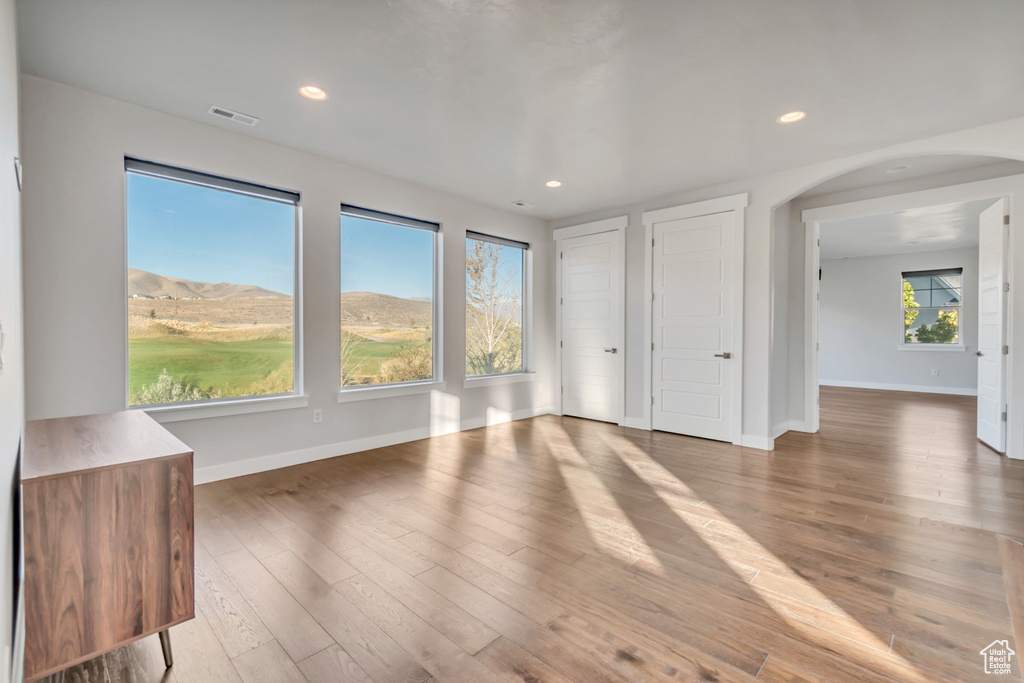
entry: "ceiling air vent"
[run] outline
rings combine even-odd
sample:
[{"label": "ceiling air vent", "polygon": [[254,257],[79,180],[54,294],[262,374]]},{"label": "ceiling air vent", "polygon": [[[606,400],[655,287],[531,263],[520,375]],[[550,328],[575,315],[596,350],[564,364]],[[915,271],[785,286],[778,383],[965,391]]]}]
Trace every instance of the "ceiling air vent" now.
[{"label": "ceiling air vent", "polygon": [[510,203],[514,206],[519,208],[530,209],[535,208],[535,206],[524,201],[520,200],[517,200]]},{"label": "ceiling air vent", "polygon": [[252,127],[259,123],[260,119],[221,107],[215,106],[211,106],[208,112],[213,115],[219,117]]}]

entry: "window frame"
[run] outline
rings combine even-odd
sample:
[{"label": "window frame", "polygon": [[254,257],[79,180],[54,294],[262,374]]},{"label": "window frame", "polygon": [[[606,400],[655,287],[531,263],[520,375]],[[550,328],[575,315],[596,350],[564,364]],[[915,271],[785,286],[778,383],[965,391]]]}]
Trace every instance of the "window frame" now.
[{"label": "window frame", "polygon": [[[964,277],[964,268],[959,266],[948,268],[936,268],[913,271],[901,271],[898,289],[900,318],[899,316],[900,332],[898,350],[903,351],[952,352],[966,352],[965,337],[963,331],[964,317],[963,313],[967,299],[966,292],[966,281]],[[947,306],[920,306],[919,310],[928,309],[959,308],[957,339],[956,343],[939,343],[931,342],[905,343],[906,330],[905,323],[905,313],[906,309],[903,305],[903,282],[909,277],[935,276],[933,274],[953,271],[960,271],[961,281],[961,298],[959,307]]]},{"label": "window frame", "polygon": [[[124,266],[124,387],[123,398],[126,410],[142,410],[161,423],[297,408],[308,406],[308,397],[304,388],[302,265],[302,196],[299,192],[146,160],[126,155],[123,159],[122,185],[124,220],[124,252],[122,261]],[[168,404],[130,405],[130,356],[128,326],[129,307],[128,284],[128,248],[129,236],[128,213],[128,178],[131,173],[282,203],[293,205],[293,263],[293,385],[292,392],[251,396],[226,397]]]},{"label": "window frame", "polygon": [[[465,268],[468,241],[472,239],[517,248],[522,251],[521,334],[521,368],[515,372],[476,375],[464,374],[463,388],[473,388],[530,381],[534,381],[536,374],[533,368],[532,318],[533,306],[532,282],[533,278],[533,251],[531,243],[482,232],[466,231],[464,241],[463,264]],[[466,358],[468,351],[468,344],[463,345],[462,366],[465,373]],[[463,304],[463,311],[465,311],[466,299],[464,289]],[[466,279],[464,269],[463,283]]]},{"label": "window frame", "polygon": [[448,385],[444,379],[443,362],[443,223],[423,220],[392,213],[370,209],[341,202],[338,216],[339,256],[339,284],[341,272],[340,256],[341,220],[344,216],[433,232],[433,257],[432,332],[432,379],[383,384],[346,386],[341,385],[340,348],[340,336],[337,356],[339,363],[338,377],[337,402],[342,403],[424,393],[436,390],[444,391]]}]

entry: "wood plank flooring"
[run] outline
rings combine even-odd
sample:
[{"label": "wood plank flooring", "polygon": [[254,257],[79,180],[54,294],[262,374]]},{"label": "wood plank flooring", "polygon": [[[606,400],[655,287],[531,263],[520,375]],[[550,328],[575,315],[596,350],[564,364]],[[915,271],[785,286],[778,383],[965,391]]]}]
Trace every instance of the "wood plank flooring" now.
[{"label": "wood plank flooring", "polygon": [[572,418],[546,416],[196,487],[196,620],[171,629],[176,665],[165,672],[155,637],[67,671],[67,681],[205,683],[495,681],[985,681],[980,650],[996,639],[1013,639],[995,534],[1024,538],[1024,462],[1009,461],[975,441],[974,398],[822,387],[821,433],[784,435],[771,453],[662,433],[651,433]]}]

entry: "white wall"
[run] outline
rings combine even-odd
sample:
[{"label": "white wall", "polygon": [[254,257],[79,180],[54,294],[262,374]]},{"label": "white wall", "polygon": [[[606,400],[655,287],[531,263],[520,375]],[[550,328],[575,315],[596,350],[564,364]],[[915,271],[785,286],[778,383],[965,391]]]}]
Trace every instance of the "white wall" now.
[{"label": "white wall", "polygon": [[[939,393],[975,394],[977,382],[977,324],[978,248],[826,261],[822,263],[819,314],[819,382],[824,385],[855,386],[885,389],[928,391]],[[901,272],[942,269],[963,268],[963,303],[960,315],[960,331],[966,351],[899,350],[904,315],[901,305]],[[939,370],[939,376],[932,376],[932,370]]]},{"label": "white wall", "polygon": [[[686,191],[624,206],[619,206],[554,221],[549,225],[555,228],[627,214],[629,218],[626,250],[627,281],[626,328],[627,425],[639,423],[645,401],[640,380],[643,375],[643,301],[647,289],[643,281],[644,229],[639,215],[643,212],[745,192],[751,193],[745,221],[744,337],[743,430],[746,445],[772,448],[773,383],[788,381],[790,390],[794,385],[789,377],[771,377],[771,348],[773,307],[772,286],[772,237],[774,210],[808,189],[846,172],[883,161],[934,154],[965,154],[1024,160],[1024,122],[1022,118],[904,143],[861,154],[725,184]],[[1010,391],[1015,385],[1023,389],[1011,395],[1008,425],[1010,455],[1024,458],[1024,362],[1015,363],[1011,347],[1010,364]],[[1011,339],[1024,339],[1024,296],[1013,297]],[[1024,239],[1012,239],[1010,270],[1024,275]],[[790,233],[790,273],[802,262],[802,241]],[[1024,191],[1010,191],[1011,215],[1024,216]],[[803,283],[791,283],[790,291],[802,301]],[[790,330],[802,312],[790,304]],[[789,391],[789,406],[803,400],[799,392]],[[794,371],[795,349],[790,351],[790,372]],[[802,342],[803,326],[800,320],[798,339]]]},{"label": "white wall", "polygon": [[789,370],[790,309],[789,278],[792,265],[789,260],[790,244],[790,234],[789,229],[791,204],[787,203],[775,210],[774,221],[775,228],[772,234],[772,298],[774,313],[772,318],[771,383],[772,390],[771,414],[773,438],[789,430],[789,385],[787,381],[777,381],[776,378],[783,380],[788,376]]},{"label": "white wall", "polygon": [[20,213],[20,201],[12,158],[18,156],[18,70],[16,50],[14,0],[0,0],[0,322],[2,326],[2,349],[3,367],[0,376],[0,491],[4,492],[0,499],[0,618],[0,643],[4,647],[0,680],[8,680],[12,637],[12,589],[14,571],[13,554],[12,493],[17,484],[14,480],[15,465],[24,423],[24,412],[22,292],[22,259]]},{"label": "white wall", "polygon": [[[305,337],[303,341],[308,408],[171,423],[166,426],[195,450],[198,481],[404,440],[505,419],[547,412],[553,402],[553,359],[552,242],[541,221],[489,208],[463,199],[312,155],[26,75],[22,87],[23,152],[27,184],[24,196],[27,413],[29,419],[122,410],[125,406],[126,346],[124,188],[123,157],[127,155],[302,192]],[[443,226],[444,369],[448,384],[446,392],[337,404],[339,379],[339,202],[440,222]],[[464,297],[464,231],[477,230],[531,242],[534,260],[533,361],[537,381],[463,390],[465,320]],[[324,423],[312,425],[313,408],[324,409]]]}]

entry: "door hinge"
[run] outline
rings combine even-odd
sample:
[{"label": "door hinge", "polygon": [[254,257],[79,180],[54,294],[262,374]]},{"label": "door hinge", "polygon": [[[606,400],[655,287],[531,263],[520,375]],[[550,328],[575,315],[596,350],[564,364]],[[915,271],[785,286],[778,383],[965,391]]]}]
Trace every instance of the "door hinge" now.
[{"label": "door hinge", "polygon": [[564,305],[564,298],[560,298],[560,305]]},{"label": "door hinge", "polygon": [[560,252],[560,260],[563,259],[564,259],[564,252]]},{"label": "door hinge", "polygon": [[1009,346],[1007,345],[1003,345],[1002,350],[1003,355],[1008,355],[1009,353]]},{"label": "door hinge", "polygon": [[563,394],[564,394],[564,386],[561,386],[560,389],[560,393]]},{"label": "door hinge", "polygon": [[562,341],[560,341],[560,348],[564,348],[564,342]]},{"label": "door hinge", "polygon": [[1010,216],[1008,215],[1004,215],[1004,225],[1009,225],[1010,223]]},{"label": "door hinge", "polygon": [[653,341],[651,344],[651,351],[654,351],[655,349],[655,345]]},{"label": "door hinge", "polygon": [[1007,420],[1007,412],[1005,409],[1002,413],[1001,417],[1001,421],[1006,422]]},{"label": "door hinge", "polygon": [[656,239],[652,238],[652,249],[655,245],[655,240]]},{"label": "door hinge", "polygon": [[651,405],[654,405],[654,397],[652,394],[651,399]]},{"label": "door hinge", "polygon": [[1010,284],[1009,282],[1005,282],[1003,286],[1003,291],[1005,292],[1009,292],[1010,290]]},{"label": "door hinge", "polygon": [[817,239],[817,246],[820,247],[820,239],[821,238]]},{"label": "door hinge", "polygon": [[816,350],[820,351],[820,342],[817,342],[816,345]]}]

